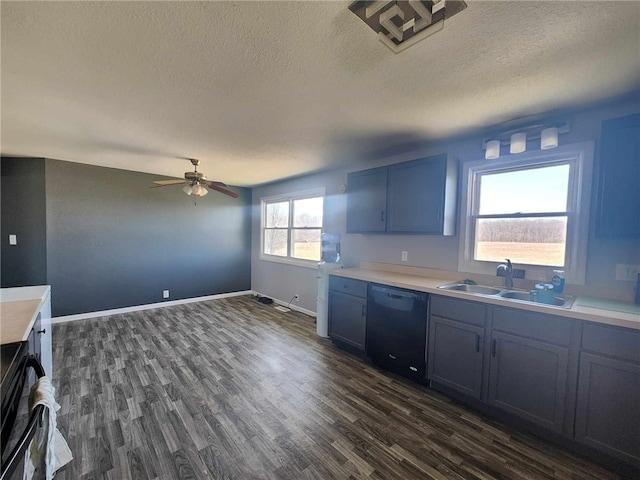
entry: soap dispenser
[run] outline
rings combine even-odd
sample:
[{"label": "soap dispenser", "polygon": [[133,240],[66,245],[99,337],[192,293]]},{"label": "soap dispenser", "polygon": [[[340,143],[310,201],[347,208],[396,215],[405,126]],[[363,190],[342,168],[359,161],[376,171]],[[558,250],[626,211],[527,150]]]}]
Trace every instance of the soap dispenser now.
[{"label": "soap dispenser", "polygon": [[564,270],[553,270],[553,275],[552,279],[553,289],[555,293],[560,294],[562,293],[565,285]]}]

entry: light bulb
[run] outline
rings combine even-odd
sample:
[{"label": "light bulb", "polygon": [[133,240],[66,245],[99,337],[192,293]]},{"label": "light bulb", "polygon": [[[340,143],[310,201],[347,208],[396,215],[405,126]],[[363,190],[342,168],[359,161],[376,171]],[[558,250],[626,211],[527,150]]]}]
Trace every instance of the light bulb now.
[{"label": "light bulb", "polygon": [[526,151],[526,133],[516,133],[511,136],[510,153],[514,154],[515,153],[521,153]]},{"label": "light bulb", "polygon": [[495,159],[499,158],[500,154],[500,140],[491,140],[486,143],[485,159]]},{"label": "light bulb", "polygon": [[542,130],[541,135],[541,149],[543,150],[555,148],[558,146],[558,130],[555,126]]}]

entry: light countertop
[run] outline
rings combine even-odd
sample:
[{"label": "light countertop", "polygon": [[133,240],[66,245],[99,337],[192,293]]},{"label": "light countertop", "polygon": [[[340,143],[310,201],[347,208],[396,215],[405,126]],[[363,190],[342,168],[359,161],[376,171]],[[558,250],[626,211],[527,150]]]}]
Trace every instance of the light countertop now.
[{"label": "light countertop", "polygon": [[606,324],[636,329],[640,330],[640,315],[618,311],[587,307],[579,304],[579,296],[574,302],[570,309],[541,304],[527,303],[504,299],[499,297],[474,295],[462,292],[439,289],[438,286],[452,282],[452,278],[440,278],[390,271],[362,268],[348,268],[330,271],[330,275],[344,277],[382,284],[445,296],[536,312]]},{"label": "light countertop", "polygon": [[50,295],[50,285],[21,287],[0,289],[0,343],[4,344],[22,341],[26,341],[40,311]]}]

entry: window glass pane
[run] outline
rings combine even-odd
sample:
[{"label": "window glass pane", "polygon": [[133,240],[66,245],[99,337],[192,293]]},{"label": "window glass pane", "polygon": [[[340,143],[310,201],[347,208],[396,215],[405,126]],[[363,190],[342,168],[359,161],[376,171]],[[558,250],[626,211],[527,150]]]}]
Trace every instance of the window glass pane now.
[{"label": "window glass pane", "polygon": [[321,256],[321,229],[292,229],[292,257],[302,259],[319,261]]},{"label": "window glass pane", "polygon": [[323,219],[323,197],[315,197],[296,200],[293,201],[293,208],[294,212],[293,227],[312,227],[321,228]]},{"label": "window glass pane", "polygon": [[550,266],[564,266],[566,243],[567,217],[540,217],[536,218],[490,219],[476,219],[476,225],[475,260],[504,262],[507,257],[514,263]]},{"label": "window glass pane", "polygon": [[266,204],[266,212],[265,227],[270,228],[278,227],[281,228],[287,228],[289,220],[289,204],[288,200],[283,202],[271,203]]},{"label": "window glass pane", "polygon": [[264,229],[264,253],[270,255],[287,256],[287,237],[288,229]]},{"label": "window glass pane", "polygon": [[515,171],[480,175],[480,191],[478,213],[482,215],[491,214],[566,212],[570,169],[569,164],[565,164]]}]

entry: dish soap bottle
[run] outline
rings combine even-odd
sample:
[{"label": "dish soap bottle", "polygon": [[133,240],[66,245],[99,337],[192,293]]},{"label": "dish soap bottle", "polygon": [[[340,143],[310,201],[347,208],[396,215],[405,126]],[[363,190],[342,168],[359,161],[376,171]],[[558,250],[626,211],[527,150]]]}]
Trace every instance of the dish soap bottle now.
[{"label": "dish soap bottle", "polygon": [[553,270],[553,274],[552,281],[554,292],[558,294],[562,294],[565,285],[564,270]]}]

